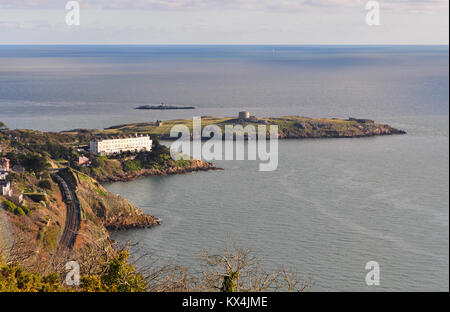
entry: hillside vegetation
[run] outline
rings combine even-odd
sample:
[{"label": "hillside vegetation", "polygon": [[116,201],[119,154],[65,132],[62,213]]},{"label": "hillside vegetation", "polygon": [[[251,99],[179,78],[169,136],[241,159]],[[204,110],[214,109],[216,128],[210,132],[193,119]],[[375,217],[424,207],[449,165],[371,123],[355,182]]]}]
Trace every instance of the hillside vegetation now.
[{"label": "hillside vegetation", "polygon": [[[90,170],[100,170],[101,166],[89,168],[78,165],[78,158],[83,155],[91,158],[94,163],[101,158],[76,148],[91,136],[87,134],[75,134],[51,133],[28,130],[10,130],[3,128],[0,132],[0,157],[5,157],[9,159],[13,168],[18,165],[23,166],[24,171],[11,171],[7,177],[12,186],[13,195],[8,197],[0,196],[1,223],[11,225],[0,227],[0,256],[6,256],[8,261],[16,261],[26,268],[31,268],[38,272],[47,273],[62,260],[61,254],[69,253],[74,254],[87,248],[98,248],[112,250],[108,230],[117,230],[140,227],[149,227],[157,224],[155,218],[147,215],[122,197],[109,193],[98,181],[90,176],[95,174]],[[60,243],[67,221],[67,203],[65,203],[59,186],[50,175],[57,168],[75,194],[80,207],[81,222],[72,251],[65,250]],[[117,164],[119,171],[123,172],[122,159],[106,159]],[[103,163],[105,170],[111,170],[107,163]],[[11,237],[14,243],[11,250]]]},{"label": "hillside vegetation", "polygon": [[[290,116],[275,118],[260,118],[252,117],[249,119],[239,119],[231,117],[216,117],[206,116],[201,118],[202,127],[210,125],[216,125],[220,127],[223,134],[225,133],[225,125],[241,125],[244,127],[250,124],[256,128],[262,125],[266,125],[269,132],[269,126],[274,125],[278,126],[278,135],[280,139],[297,138],[297,139],[306,138],[345,137],[355,137],[398,134],[404,134],[405,132],[391,127],[387,125],[378,124],[371,120],[351,118],[347,120],[332,118],[312,118],[297,116]],[[129,124],[114,126],[106,129],[101,133],[112,135],[128,133],[135,133],[150,134],[164,140],[171,140],[170,133],[173,126],[180,125],[184,125],[189,128],[192,134],[193,123],[192,119],[184,120],[183,119],[165,121],[158,126],[155,122]]]}]

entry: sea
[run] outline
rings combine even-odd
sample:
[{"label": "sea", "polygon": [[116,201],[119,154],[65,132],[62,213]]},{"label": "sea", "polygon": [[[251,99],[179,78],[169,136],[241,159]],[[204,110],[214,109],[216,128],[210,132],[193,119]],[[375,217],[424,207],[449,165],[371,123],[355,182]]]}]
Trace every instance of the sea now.
[{"label": "sea", "polygon": [[[104,184],[109,191],[123,196],[147,213],[163,219],[163,225],[150,229],[134,230],[116,233],[112,237],[119,242],[137,244],[136,258],[143,252],[163,261],[174,261],[198,273],[201,251],[216,253],[232,242],[241,248],[250,248],[266,270],[273,270],[282,265],[305,280],[313,280],[313,291],[449,291],[449,47],[445,46],[258,46],[251,45],[209,46],[160,46],[92,45],[68,46],[0,46],[0,120],[10,127],[54,131],[83,128],[98,129],[126,123],[208,116],[234,116],[245,110],[256,116],[269,117],[296,115],[311,117],[347,118],[367,118],[407,131],[407,135],[344,139],[316,139],[279,141],[279,167],[273,172],[260,172],[256,161],[215,161],[216,165],[225,170],[164,177],[144,177],[131,182]],[[136,106],[163,103],[170,105],[195,106],[197,110],[157,111],[134,110]],[[379,285],[367,285],[368,263],[375,261],[380,267]]]}]

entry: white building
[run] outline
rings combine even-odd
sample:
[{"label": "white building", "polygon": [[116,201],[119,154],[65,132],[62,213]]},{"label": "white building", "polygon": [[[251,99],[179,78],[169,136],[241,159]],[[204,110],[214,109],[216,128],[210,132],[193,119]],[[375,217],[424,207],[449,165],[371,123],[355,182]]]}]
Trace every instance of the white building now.
[{"label": "white building", "polygon": [[121,153],[129,151],[132,152],[151,151],[152,145],[152,141],[149,136],[140,136],[136,135],[135,137],[122,138],[100,139],[95,140],[90,142],[90,152],[96,154],[106,155],[110,154]]},{"label": "white building", "polygon": [[4,196],[8,196],[8,197],[12,196],[12,194],[11,183],[9,181],[3,180],[1,181],[0,182],[0,195]]},{"label": "white building", "polygon": [[12,195],[11,184],[7,179],[10,169],[10,162],[8,159],[4,158],[0,158],[0,195],[5,196],[10,196]]}]

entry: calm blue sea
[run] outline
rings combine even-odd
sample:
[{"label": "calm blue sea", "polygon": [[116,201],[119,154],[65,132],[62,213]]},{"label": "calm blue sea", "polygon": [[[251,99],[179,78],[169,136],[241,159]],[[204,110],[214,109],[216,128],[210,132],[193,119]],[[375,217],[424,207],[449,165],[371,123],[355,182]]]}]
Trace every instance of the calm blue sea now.
[{"label": "calm blue sea", "polygon": [[[181,176],[143,178],[133,182],[109,184],[107,189],[124,196],[148,213],[163,218],[165,224],[155,229],[123,232],[114,236],[117,240],[139,242],[141,249],[163,259],[175,259],[194,268],[202,248],[215,253],[229,237],[242,246],[252,248],[267,269],[282,264],[315,282],[314,290],[336,291],[419,290],[449,290],[449,54],[448,46],[0,46],[0,119],[12,128],[27,128],[56,131],[77,128],[99,128],[131,122],[171,119],[205,115],[232,116],[245,109],[258,116],[300,115],[314,117],[357,117],[374,119],[408,131],[408,135],[357,139],[289,141],[280,142],[280,158],[278,171],[262,173],[254,162],[217,162],[226,170]],[[135,111],[134,106],[161,103],[196,106],[197,111]],[[365,266],[368,261],[378,261],[381,267],[381,286],[368,288],[365,283]]]}]

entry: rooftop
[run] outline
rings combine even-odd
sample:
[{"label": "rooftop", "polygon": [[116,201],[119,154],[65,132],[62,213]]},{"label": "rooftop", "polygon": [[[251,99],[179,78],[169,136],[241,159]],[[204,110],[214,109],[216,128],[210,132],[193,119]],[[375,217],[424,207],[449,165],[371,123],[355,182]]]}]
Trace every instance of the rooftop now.
[{"label": "rooftop", "polygon": [[139,135],[137,134],[131,136],[129,135],[125,135],[117,134],[119,135],[109,136],[98,136],[93,139],[93,141],[103,141],[108,140],[127,139],[144,138],[148,138],[151,136],[142,134]]}]

